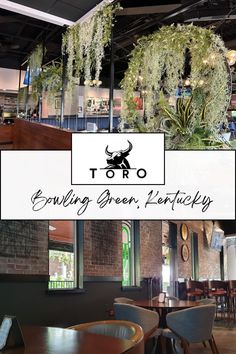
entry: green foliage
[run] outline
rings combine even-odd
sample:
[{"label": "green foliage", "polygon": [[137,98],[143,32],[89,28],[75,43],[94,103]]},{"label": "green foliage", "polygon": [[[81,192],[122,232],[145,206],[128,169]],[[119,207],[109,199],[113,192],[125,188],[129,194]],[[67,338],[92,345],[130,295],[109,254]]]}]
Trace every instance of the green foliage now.
[{"label": "green foliage", "polygon": [[78,83],[82,75],[84,76],[86,86],[87,85],[93,84],[98,85],[100,84],[99,78],[102,67],[102,63],[105,53],[104,51],[106,46],[110,43],[114,15],[116,10],[120,8],[118,5],[107,4],[99,9],[92,17],[83,23],[79,23],[73,26],[69,27],[63,37],[62,51],[68,55],[67,70],[67,76],[69,85],[73,85],[74,83]]},{"label": "green foliage", "polygon": [[[230,90],[228,66],[226,59],[226,50],[222,39],[211,30],[192,25],[174,25],[161,27],[156,33],[140,38],[132,52],[128,68],[121,83],[124,93],[125,106],[122,112],[122,119],[126,121],[135,129],[139,131],[156,131],[162,128],[167,134],[167,145],[176,148],[182,148],[182,143],[189,147],[191,142],[195,146],[213,145],[218,133],[217,129],[225,120],[226,111],[230,98]],[[191,69],[188,77],[192,88],[192,95],[190,99],[182,98],[177,101],[175,105],[163,98],[162,91],[167,98],[174,98],[177,87],[186,78],[186,59]],[[145,111],[145,119],[140,118],[134,104],[134,96],[137,89],[144,97]]]},{"label": "green foliage", "polygon": [[24,104],[26,103],[28,90],[27,86],[20,88],[20,90],[18,92],[18,97],[17,95],[18,102]]},{"label": "green foliage", "polygon": [[60,92],[62,84],[62,65],[61,61],[53,61],[51,64],[44,66],[42,70],[39,75],[35,77],[32,81],[32,97],[36,100],[45,92],[49,93],[48,94],[49,99],[55,97],[53,96],[59,92]]},{"label": "green foliage", "polygon": [[43,46],[44,45],[41,44],[37,45],[33,52],[31,54],[29,58],[30,75],[31,79],[33,79],[37,76],[38,72],[41,68],[43,59]]},{"label": "green foliage", "polygon": [[50,256],[49,258],[52,262],[56,261],[61,264],[62,263],[66,265],[67,265],[71,266],[73,262],[73,253],[66,252],[53,250],[53,251],[50,252]]}]

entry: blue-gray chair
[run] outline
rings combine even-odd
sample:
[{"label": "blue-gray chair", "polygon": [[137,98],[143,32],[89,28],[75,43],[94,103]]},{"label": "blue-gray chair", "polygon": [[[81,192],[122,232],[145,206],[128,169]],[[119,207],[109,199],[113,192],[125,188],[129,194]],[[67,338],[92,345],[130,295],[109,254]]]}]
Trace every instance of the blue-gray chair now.
[{"label": "blue-gray chair", "polygon": [[147,342],[150,338],[154,339],[155,343],[152,350],[152,353],[155,353],[156,350],[157,340],[160,335],[162,330],[158,328],[159,324],[159,315],[157,312],[142,308],[134,305],[121,303],[114,303],[114,308],[115,318],[118,320],[125,320],[130,321],[136,323],[142,327],[144,334],[144,342]]},{"label": "blue-gray chair", "polygon": [[213,354],[219,354],[212,332],[213,327],[216,307],[213,303],[208,305],[197,306],[195,307],[167,314],[166,320],[168,328],[163,330],[162,335],[165,337],[171,338],[171,337],[175,340],[179,340],[183,349],[183,354],[190,354],[190,350],[189,347],[190,343],[196,343],[209,342],[211,349]]},{"label": "blue-gray chair", "polygon": [[198,304],[202,305],[215,304],[216,304],[216,300],[213,298],[203,298],[205,299],[198,300]]}]

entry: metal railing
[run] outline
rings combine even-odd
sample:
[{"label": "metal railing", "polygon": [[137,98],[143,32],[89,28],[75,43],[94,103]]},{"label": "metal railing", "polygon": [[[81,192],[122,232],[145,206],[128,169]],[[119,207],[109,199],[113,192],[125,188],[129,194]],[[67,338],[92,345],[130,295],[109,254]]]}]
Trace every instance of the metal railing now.
[{"label": "metal railing", "polygon": [[56,289],[54,290],[59,289],[72,289],[76,287],[74,286],[76,286],[74,281],[49,281],[48,284],[48,289]]}]

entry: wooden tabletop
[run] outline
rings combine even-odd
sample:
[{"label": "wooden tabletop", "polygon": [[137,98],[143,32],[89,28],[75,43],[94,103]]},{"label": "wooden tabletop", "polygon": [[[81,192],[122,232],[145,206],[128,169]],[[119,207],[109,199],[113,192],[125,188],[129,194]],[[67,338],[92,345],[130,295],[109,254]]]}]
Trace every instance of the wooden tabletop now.
[{"label": "wooden tabletop", "polygon": [[121,339],[79,331],[50,327],[22,326],[22,332],[25,344],[25,347],[23,347],[5,350],[0,353],[9,354],[121,354],[134,347],[134,343],[129,340]]},{"label": "wooden tabletop", "polygon": [[166,301],[163,303],[158,302],[158,300],[140,300],[133,303],[137,306],[138,306],[151,309],[184,309],[194,307],[199,305],[200,304],[196,301],[175,300],[170,300]]}]

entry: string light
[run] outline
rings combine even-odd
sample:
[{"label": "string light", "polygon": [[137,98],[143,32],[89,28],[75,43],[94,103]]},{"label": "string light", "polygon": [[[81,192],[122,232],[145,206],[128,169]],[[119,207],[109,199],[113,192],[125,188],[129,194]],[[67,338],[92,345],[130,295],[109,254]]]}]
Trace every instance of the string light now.
[{"label": "string light", "polygon": [[228,50],[227,54],[226,55],[227,60],[229,65],[231,66],[235,64],[236,62],[236,50]]},{"label": "string light", "polygon": [[184,83],[186,87],[187,86],[190,86],[190,80],[188,79],[186,79]]}]

